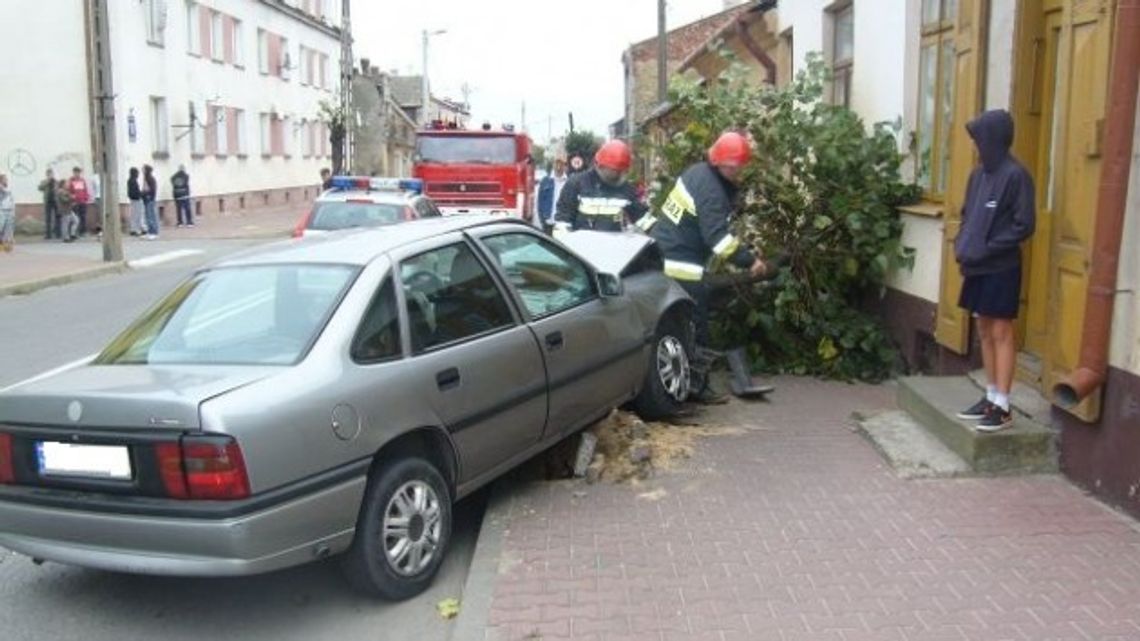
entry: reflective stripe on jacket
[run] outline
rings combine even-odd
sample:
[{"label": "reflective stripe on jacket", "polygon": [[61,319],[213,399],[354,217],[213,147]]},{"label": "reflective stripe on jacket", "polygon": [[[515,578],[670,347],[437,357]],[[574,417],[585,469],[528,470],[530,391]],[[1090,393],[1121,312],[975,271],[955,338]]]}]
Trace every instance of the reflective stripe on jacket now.
[{"label": "reflective stripe on jacket", "polygon": [[635,188],[631,184],[624,182],[614,185],[603,182],[595,170],[591,169],[571,176],[559,196],[556,209],[555,225],[564,224],[567,228],[575,230],[588,229],[602,231],[622,231],[627,221],[637,220],[648,209],[637,197]]}]

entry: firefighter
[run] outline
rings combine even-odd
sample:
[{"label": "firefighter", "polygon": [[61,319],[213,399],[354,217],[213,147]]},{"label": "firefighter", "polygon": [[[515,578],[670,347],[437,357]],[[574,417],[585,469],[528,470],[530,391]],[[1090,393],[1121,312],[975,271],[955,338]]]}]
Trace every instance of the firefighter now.
[{"label": "firefighter", "polygon": [[[708,160],[693,164],[684,171],[663,204],[659,214],[648,213],[636,222],[638,227],[651,234],[661,249],[665,259],[664,272],[679,283],[696,303],[696,344],[707,349],[710,342],[709,319],[709,288],[703,281],[706,270],[730,262],[757,277],[766,273],[766,265],[729,230],[729,223],[735,204],[742,169],[751,158],[751,147],[746,138],[739,133],[725,132],[708,151]],[[705,385],[696,398],[699,402],[721,402],[726,398]]]},{"label": "firefighter", "polygon": [[630,148],[623,142],[616,139],[603,144],[596,154],[593,167],[570,177],[560,195],[556,209],[554,232],[555,237],[573,230],[620,231],[644,214],[648,209],[638,197],[634,186],[623,180],[632,163]]}]

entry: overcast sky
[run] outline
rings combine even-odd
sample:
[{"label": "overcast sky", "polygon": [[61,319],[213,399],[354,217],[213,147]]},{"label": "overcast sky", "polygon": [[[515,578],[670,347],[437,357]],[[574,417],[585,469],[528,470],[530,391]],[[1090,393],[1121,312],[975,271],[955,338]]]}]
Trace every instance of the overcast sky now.
[{"label": "overcast sky", "polygon": [[[576,129],[590,129],[601,136],[607,134],[609,124],[623,116],[623,86],[621,54],[630,44],[656,35],[656,0],[439,0],[416,2],[385,0],[351,0],[355,58],[369,57],[373,65],[407,74],[420,73],[423,29],[448,31],[430,39],[429,72],[434,95],[462,99],[461,85],[470,85],[474,122],[520,123],[522,103],[525,99],[528,129],[537,141],[546,141],[549,115],[555,136],[567,130],[567,113],[573,110]],[[670,0],[667,16],[669,29],[724,9],[724,0]]]}]

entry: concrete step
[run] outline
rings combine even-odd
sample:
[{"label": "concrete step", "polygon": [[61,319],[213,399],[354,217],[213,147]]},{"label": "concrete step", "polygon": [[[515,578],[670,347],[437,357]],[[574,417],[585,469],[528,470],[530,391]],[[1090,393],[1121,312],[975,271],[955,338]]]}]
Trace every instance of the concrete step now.
[{"label": "concrete step", "polygon": [[1052,429],[1027,417],[1015,407],[1015,421],[1013,427],[994,433],[982,433],[974,429],[974,424],[956,418],[955,413],[971,405],[979,399],[983,391],[967,377],[920,377],[905,377],[899,380],[899,405],[973,468],[975,472],[987,474],[1046,473],[1057,472],[1056,434]]}]

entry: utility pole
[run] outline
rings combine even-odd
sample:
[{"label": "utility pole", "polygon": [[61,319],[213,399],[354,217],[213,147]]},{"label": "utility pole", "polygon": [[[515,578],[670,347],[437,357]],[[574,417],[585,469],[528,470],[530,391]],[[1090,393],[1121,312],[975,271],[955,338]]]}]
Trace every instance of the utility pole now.
[{"label": "utility pole", "polygon": [[428,54],[429,40],[430,36],[445,34],[446,30],[438,30],[430,32],[425,28],[422,33],[422,84],[421,88],[422,92],[422,110],[421,125],[425,125],[430,122],[430,97],[428,75]]},{"label": "utility pole", "polygon": [[667,43],[666,20],[666,0],[658,0],[658,100],[659,104],[665,102],[667,95]]},{"label": "utility pole", "polygon": [[96,145],[95,156],[98,160],[101,186],[100,219],[103,232],[103,261],[108,262],[119,262],[123,260],[123,251],[118,192],[118,161],[116,136],[114,92],[109,35],[109,21],[107,0],[96,0],[93,7],[95,72],[97,86],[96,101]]},{"label": "utility pole", "polygon": [[342,142],[343,150],[341,171],[345,174],[349,174],[352,163],[353,139],[354,128],[352,103],[354,66],[352,51],[352,35],[350,9],[351,4],[350,0],[342,0],[341,37],[341,63],[340,112],[343,119],[343,138]]},{"label": "utility pole", "polygon": [[521,108],[521,121],[520,132],[527,132],[526,109],[526,104],[524,99]]},{"label": "utility pole", "polygon": [[575,129],[574,128],[574,120],[573,113],[569,111],[568,115],[569,125],[569,131],[570,133],[574,133]]}]

